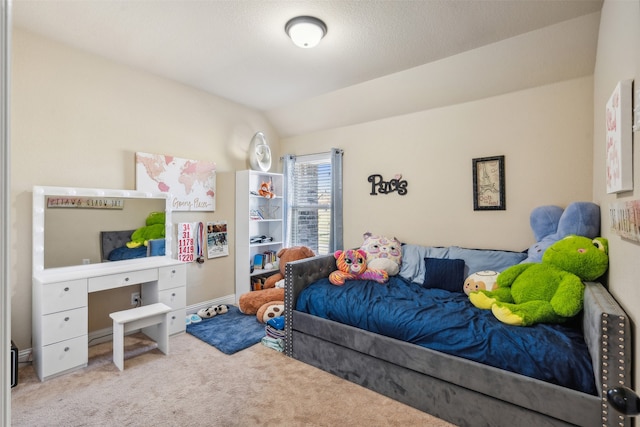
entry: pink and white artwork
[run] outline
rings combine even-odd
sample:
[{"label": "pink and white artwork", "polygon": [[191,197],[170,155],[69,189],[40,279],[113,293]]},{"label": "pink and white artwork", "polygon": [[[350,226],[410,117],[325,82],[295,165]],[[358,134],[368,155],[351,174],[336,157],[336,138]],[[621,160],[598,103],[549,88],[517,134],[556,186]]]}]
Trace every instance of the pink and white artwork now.
[{"label": "pink and white artwork", "polygon": [[606,179],[607,193],[616,193],[633,190],[632,165],[632,98],[632,80],[626,80],[618,83],[606,105]]},{"label": "pink and white artwork", "polygon": [[216,167],[215,163],[210,161],[192,160],[166,155],[136,152],[136,187],[138,191],[151,192],[165,192],[171,194],[171,209],[177,211],[215,211],[216,174],[215,176]]}]

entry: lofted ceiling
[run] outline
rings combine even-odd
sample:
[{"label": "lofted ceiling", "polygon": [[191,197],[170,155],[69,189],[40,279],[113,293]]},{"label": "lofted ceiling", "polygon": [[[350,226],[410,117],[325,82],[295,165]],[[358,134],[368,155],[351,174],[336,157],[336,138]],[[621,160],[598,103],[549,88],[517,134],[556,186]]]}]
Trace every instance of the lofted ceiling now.
[{"label": "lofted ceiling", "polygon": [[[405,112],[417,108],[431,108],[424,101],[413,104],[411,100],[389,97],[378,111],[368,111],[360,93],[379,90],[380,85],[391,88],[402,73],[413,73],[413,79],[427,79],[426,68],[465,52],[498,45],[503,40],[514,40],[547,28],[553,29],[550,38],[541,37],[521,40],[534,54],[522,54],[546,65],[539,80],[534,79],[514,66],[513,83],[509,84],[509,73],[504,73],[513,55],[500,59],[488,73],[502,74],[496,83],[509,90],[592,74],[594,65],[601,0],[12,0],[13,25],[107,58],[177,81],[263,112],[282,136],[286,136]],[[328,33],[317,48],[305,49],[296,48],[284,33],[284,25],[291,17],[311,14],[327,23]],[[363,111],[346,117],[339,111],[332,117],[325,111],[317,117],[330,101],[336,101],[353,111]],[[486,50],[485,59],[499,52]],[[461,90],[471,95],[472,90],[463,86]]]}]

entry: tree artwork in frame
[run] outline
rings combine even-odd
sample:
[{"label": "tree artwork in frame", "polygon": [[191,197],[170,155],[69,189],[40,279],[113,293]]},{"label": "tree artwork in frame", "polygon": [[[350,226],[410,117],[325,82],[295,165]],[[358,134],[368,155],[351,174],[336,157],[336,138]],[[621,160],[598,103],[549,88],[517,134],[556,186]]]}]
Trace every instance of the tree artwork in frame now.
[{"label": "tree artwork in frame", "polygon": [[504,156],[495,156],[493,157],[477,158],[473,160],[473,184],[474,210],[506,210],[505,195],[505,187]]}]

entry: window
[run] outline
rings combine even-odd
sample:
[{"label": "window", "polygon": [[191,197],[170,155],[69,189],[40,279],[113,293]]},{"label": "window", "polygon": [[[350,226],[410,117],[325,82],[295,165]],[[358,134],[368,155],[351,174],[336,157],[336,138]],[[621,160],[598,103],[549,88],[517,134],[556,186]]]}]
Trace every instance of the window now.
[{"label": "window", "polygon": [[332,253],[343,247],[342,200],[342,158],[343,150],[333,148],[331,152],[298,156],[284,155],[284,175],[286,194],[286,213],[285,218],[286,246],[306,246],[312,249],[318,256]]}]

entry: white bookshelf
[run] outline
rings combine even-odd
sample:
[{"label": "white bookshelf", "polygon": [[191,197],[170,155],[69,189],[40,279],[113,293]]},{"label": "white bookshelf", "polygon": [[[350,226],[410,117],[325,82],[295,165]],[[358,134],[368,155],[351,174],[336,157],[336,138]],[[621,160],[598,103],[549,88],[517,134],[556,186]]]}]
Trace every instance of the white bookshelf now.
[{"label": "white bookshelf", "polygon": [[[236,172],[236,190],[235,233],[236,237],[235,246],[235,292],[237,301],[241,295],[251,290],[251,281],[255,276],[264,275],[277,272],[277,269],[266,270],[268,269],[255,268],[251,271],[252,262],[257,254],[262,254],[267,251],[272,251],[276,253],[283,247],[284,231],[283,174],[247,170]],[[275,198],[266,198],[258,194],[262,182],[267,182],[271,184]],[[264,235],[267,239],[257,242],[251,242],[251,238]]]}]

